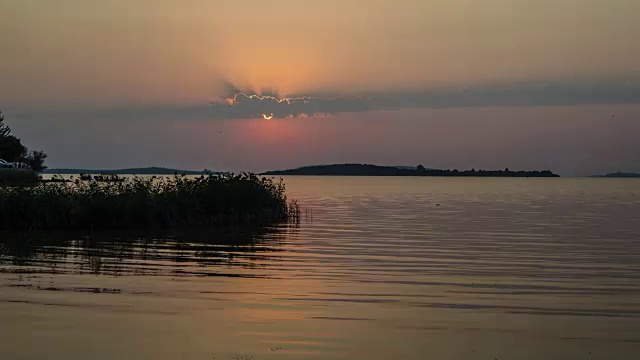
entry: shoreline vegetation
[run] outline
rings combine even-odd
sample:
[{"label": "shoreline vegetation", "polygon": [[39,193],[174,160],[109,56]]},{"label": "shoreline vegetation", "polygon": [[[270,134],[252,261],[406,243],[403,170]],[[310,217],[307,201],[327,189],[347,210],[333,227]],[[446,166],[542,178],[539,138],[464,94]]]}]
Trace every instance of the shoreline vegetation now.
[{"label": "shoreline vegetation", "polygon": [[0,110],[0,159],[3,160],[3,164],[2,168],[4,169],[8,166],[14,168],[29,169],[39,173],[46,170],[45,161],[48,155],[44,152],[39,150],[29,150],[26,146],[22,144],[21,139],[13,135],[10,127],[4,122],[5,118]]},{"label": "shoreline vegetation", "polygon": [[429,169],[425,168],[421,165],[414,168],[408,167],[383,166],[364,164],[336,164],[330,165],[307,166],[294,169],[264,172],[262,175],[274,176],[287,175],[318,176],[440,176],[449,177],[453,176],[472,177],[560,177],[549,170],[539,171],[512,171],[508,169],[500,170],[451,170]]},{"label": "shoreline vegetation", "polygon": [[640,178],[640,173],[639,173],[617,172],[615,173],[611,173],[603,175],[594,175],[590,177],[594,178]]},{"label": "shoreline vegetation", "polygon": [[0,169],[0,188],[4,187],[27,186],[34,186],[38,184],[41,180],[38,172],[28,169],[9,168]]},{"label": "shoreline vegetation", "polygon": [[198,227],[263,226],[298,221],[300,217],[299,203],[287,199],[284,182],[246,173],[242,174],[206,175],[195,178],[176,176],[164,178],[146,178],[138,177],[117,182],[77,181],[71,183],[59,182],[43,183],[33,186],[0,186],[0,230],[34,231],[39,230],[100,230],[123,229],[160,229],[184,227]]}]

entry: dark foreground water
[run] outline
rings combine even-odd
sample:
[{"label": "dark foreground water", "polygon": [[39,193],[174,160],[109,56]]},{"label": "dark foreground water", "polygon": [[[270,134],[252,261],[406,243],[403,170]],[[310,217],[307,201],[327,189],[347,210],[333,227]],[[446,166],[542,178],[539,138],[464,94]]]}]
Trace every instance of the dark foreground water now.
[{"label": "dark foreground water", "polygon": [[283,226],[231,234],[191,232],[141,238],[135,233],[94,234],[90,239],[78,234],[34,234],[30,242],[3,233],[0,242],[0,359],[7,359],[457,359],[640,359],[640,180],[586,179],[326,178],[286,178],[289,191],[308,210],[299,226]]}]

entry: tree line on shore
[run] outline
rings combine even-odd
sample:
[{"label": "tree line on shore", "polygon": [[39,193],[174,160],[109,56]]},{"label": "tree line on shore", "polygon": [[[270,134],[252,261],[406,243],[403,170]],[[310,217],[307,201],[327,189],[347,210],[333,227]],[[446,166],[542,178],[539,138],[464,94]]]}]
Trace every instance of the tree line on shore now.
[{"label": "tree line on shore", "polygon": [[44,151],[38,150],[30,150],[23,144],[19,138],[12,134],[11,128],[5,123],[5,118],[0,110],[0,158],[10,163],[23,164],[27,167],[37,172],[41,172],[46,169],[45,162],[47,155]]},{"label": "tree line on shore", "polygon": [[382,166],[367,164],[336,164],[332,165],[328,165],[308,166],[295,169],[265,172],[264,175],[305,175],[328,176],[457,176],[490,177],[557,177],[559,176],[548,170],[540,171],[513,171],[508,168],[501,170],[456,170],[428,169],[421,165],[414,168],[408,168],[389,166]]}]

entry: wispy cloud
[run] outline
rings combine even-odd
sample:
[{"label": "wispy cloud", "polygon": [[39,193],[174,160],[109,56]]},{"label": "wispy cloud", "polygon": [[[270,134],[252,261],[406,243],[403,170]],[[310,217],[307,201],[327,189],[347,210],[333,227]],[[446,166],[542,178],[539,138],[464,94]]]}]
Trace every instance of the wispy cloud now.
[{"label": "wispy cloud", "polygon": [[232,85],[227,86],[229,94],[207,104],[193,105],[164,105],[140,107],[128,107],[87,111],[67,111],[61,114],[71,118],[116,119],[124,120],[133,119],[180,119],[221,120],[263,118],[268,119],[326,117],[341,113],[352,113],[376,111],[391,111],[403,109],[520,106],[557,106],[566,105],[640,103],[640,84],[628,82],[589,84],[542,83],[456,89],[433,91],[414,91],[387,93],[367,94],[360,96],[318,96],[314,95],[280,96],[274,92],[265,92],[258,94],[244,92]]},{"label": "wispy cloud", "polygon": [[330,97],[306,96],[280,97],[276,95],[267,95],[249,94],[240,92],[225,98],[223,103],[212,103],[211,105],[215,112],[225,111],[231,115],[238,115],[241,117],[262,117],[269,120],[275,118],[295,118],[326,117],[339,112],[352,112],[360,109],[353,107],[357,104],[363,104],[372,98],[358,97]]}]

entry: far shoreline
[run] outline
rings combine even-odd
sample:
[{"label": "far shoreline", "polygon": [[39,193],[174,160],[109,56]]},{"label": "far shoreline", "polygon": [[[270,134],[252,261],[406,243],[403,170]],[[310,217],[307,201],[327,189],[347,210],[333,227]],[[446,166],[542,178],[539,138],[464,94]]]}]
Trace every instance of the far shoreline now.
[{"label": "far shoreline", "polygon": [[525,170],[512,171],[508,168],[501,170],[456,170],[428,169],[420,165],[414,168],[386,166],[373,165],[367,164],[336,164],[332,165],[327,165],[307,166],[294,169],[271,171],[261,173],[260,175],[267,176],[348,176],[355,177],[360,176],[383,177],[498,177],[521,178],[557,178],[561,176],[548,170],[536,171],[523,171]]},{"label": "far shoreline", "polygon": [[[458,178],[462,177],[479,178],[567,178],[577,179],[581,178],[588,179],[640,179],[640,173],[628,172],[620,172],[592,175],[559,175],[547,170],[522,170],[512,171],[507,168],[503,170],[456,170],[428,169],[421,166],[414,167],[406,166],[385,166],[365,164],[335,164],[333,165],[315,165],[283,170],[276,170],[256,173],[261,176],[286,176],[353,177],[431,177]],[[161,177],[172,176],[225,175],[232,173],[227,171],[195,170],[186,170],[158,167],[143,167],[139,168],[107,169],[90,169],[58,168],[48,169],[41,174],[47,177],[52,176],[75,176],[82,175],[94,177],[93,175],[112,176],[157,176]],[[248,174],[253,172],[239,172]]]}]

